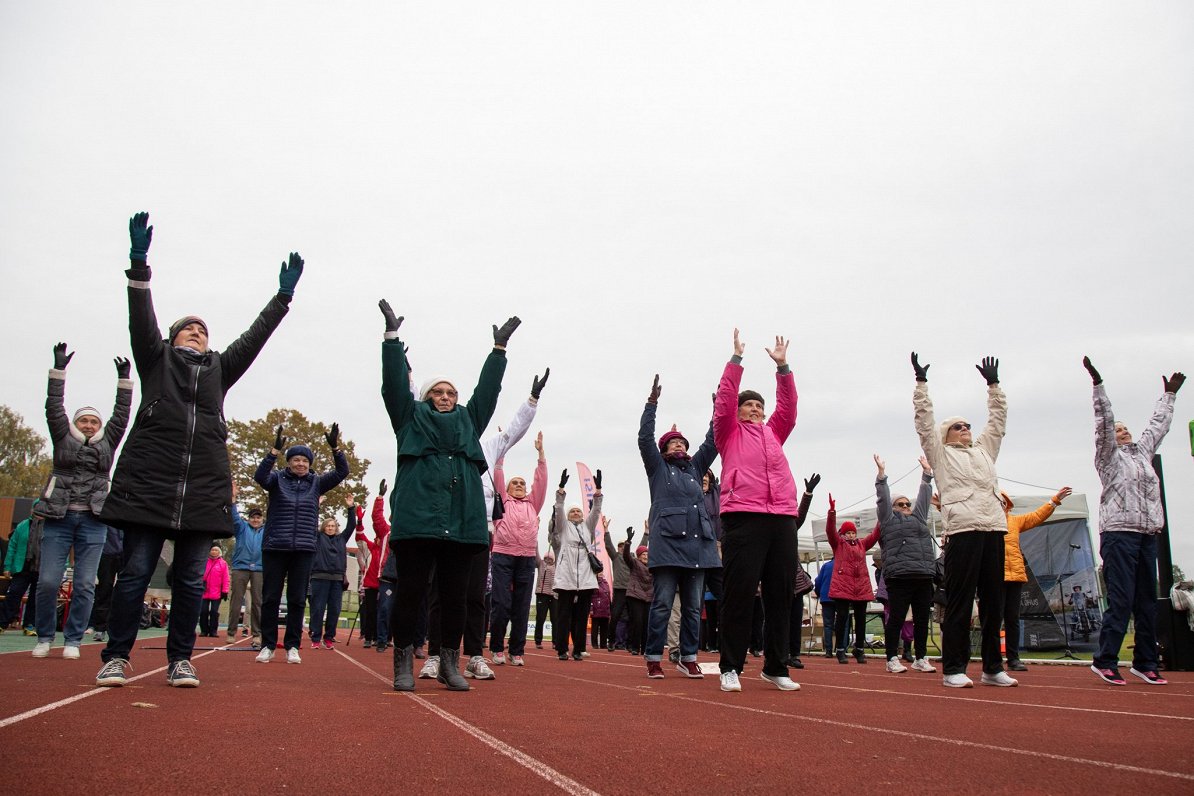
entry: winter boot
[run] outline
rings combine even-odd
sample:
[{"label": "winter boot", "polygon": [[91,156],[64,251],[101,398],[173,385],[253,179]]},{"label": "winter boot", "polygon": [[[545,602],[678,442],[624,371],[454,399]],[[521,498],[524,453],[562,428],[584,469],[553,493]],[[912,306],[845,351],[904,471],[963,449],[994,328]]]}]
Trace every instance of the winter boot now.
[{"label": "winter boot", "polygon": [[459,650],[451,650],[441,647],[440,656],[440,666],[437,680],[450,690],[457,691],[469,691],[470,687],[467,681],[461,674],[458,667],[459,657]]},{"label": "winter boot", "polygon": [[836,652],[837,661],[841,664],[848,664],[848,654],[845,648],[838,648]]},{"label": "winter boot", "polygon": [[394,664],[394,672],[393,687],[395,691],[415,691],[415,680],[413,674],[413,661],[414,655],[413,644],[402,648],[395,646],[393,650]]},{"label": "winter boot", "polygon": [[856,661],[861,664],[865,664],[868,662],[865,654],[863,650],[858,647],[853,647],[853,655]]}]

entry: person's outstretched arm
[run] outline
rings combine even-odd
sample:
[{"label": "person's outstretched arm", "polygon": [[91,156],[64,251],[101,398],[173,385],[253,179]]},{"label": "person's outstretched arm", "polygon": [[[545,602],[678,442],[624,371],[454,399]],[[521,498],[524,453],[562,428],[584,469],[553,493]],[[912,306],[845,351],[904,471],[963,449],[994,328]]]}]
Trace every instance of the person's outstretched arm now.
[{"label": "person's outstretched arm", "polygon": [[789,342],[786,338],[776,335],[774,348],[765,349],[776,365],[776,401],[775,408],[767,422],[781,443],[785,442],[795,427],[797,416],[797,394],[794,382],[794,377],[787,362],[787,353]]},{"label": "person's outstretched arm", "polygon": [[829,503],[829,507],[826,518],[826,532],[827,538],[832,549],[836,551],[839,541],[836,523],[836,513],[835,502],[830,492],[828,497]]},{"label": "person's outstretched arm", "polygon": [[877,517],[880,523],[886,522],[893,516],[893,512],[888,482],[885,470],[885,462],[877,453],[872,456],[877,468],[875,485],[877,509]]},{"label": "person's outstretched arm", "polygon": [[919,461],[922,468],[922,478],[915,503],[913,507],[913,515],[923,524],[927,524],[928,516],[932,498],[932,488],[933,472],[926,457],[920,456]]},{"label": "person's outstretched arm", "polygon": [[410,387],[409,366],[404,345],[398,337],[398,330],[405,316],[396,316],[386,299],[381,299],[378,304],[385,320],[385,330],[382,349],[382,398],[395,434],[400,434],[413,415],[415,404],[415,398]]},{"label": "person's outstretched arm", "polygon": [[1092,378],[1093,394],[1093,404],[1095,420],[1095,469],[1100,470],[1109,464],[1117,448],[1114,413],[1101,376],[1089,358],[1084,356],[1082,363]]},{"label": "person's outstretched arm", "polygon": [[113,360],[117,371],[118,377],[115,401],[111,415],[104,429],[104,437],[114,451],[125,434],[130,414],[133,386],[133,382],[130,377],[131,371],[131,362],[125,358],[118,357]]},{"label": "person's outstretched arm", "polygon": [[49,427],[51,443],[56,444],[70,435],[71,423],[65,412],[64,400],[66,369],[75,352],[67,352],[67,343],[61,342],[54,346],[54,366],[49,372],[45,406],[47,426]]},{"label": "person's outstretched arm", "polygon": [[916,377],[916,385],[913,398],[914,408],[914,423],[923,451],[931,466],[936,469],[940,460],[943,444],[936,426],[933,405],[928,393],[927,382],[927,371],[930,365],[920,365],[917,352],[912,352],[911,359]]},{"label": "person's outstretched arm", "polygon": [[799,505],[796,520],[796,527],[798,531],[801,528],[806,520],[810,508],[814,490],[821,480],[821,476],[814,472],[809,479],[805,479],[805,491]]},{"label": "person's outstretched arm", "polygon": [[279,289],[247,330],[225,348],[220,361],[222,372],[223,389],[226,393],[244,374],[260,352],[289,310],[289,305],[304,267],[304,261],[297,252],[291,252],[288,261],[282,263],[279,279]]},{"label": "person's outstretched arm", "polygon": [[976,444],[986,450],[993,460],[997,459],[1006,430],[1007,410],[1007,399],[1000,387],[998,371],[999,361],[993,357],[985,357],[976,368],[987,382],[988,388],[988,419],[985,428],[975,441]]},{"label": "person's outstretched arm", "polygon": [[1176,394],[1185,380],[1184,373],[1176,372],[1169,378],[1163,378],[1164,386],[1164,391],[1154,408],[1153,414],[1146,428],[1140,435],[1138,443],[1141,451],[1150,460],[1169,430],[1173,417]]},{"label": "person's outstretched arm", "polygon": [[658,374],[655,374],[652,387],[640,418],[640,425],[637,439],[640,455],[648,476],[654,473],[663,463],[662,455],[655,441],[655,425],[658,399],[661,393],[661,387]]},{"label": "person's outstretched arm", "polygon": [[133,357],[138,373],[143,376],[153,368],[168,348],[170,341],[163,341],[154,309],[150,290],[151,270],[147,262],[147,254],[152,237],[153,227],[148,224],[148,212],[139,212],[129,219],[130,244],[130,267],[126,270],[129,307],[130,341]]},{"label": "person's outstretched arm", "polygon": [[521,322],[516,316],[510,318],[500,329],[494,324],[494,346],[484,363],[476,385],[466,407],[478,437],[483,434],[489,423],[496,408],[507,363],[506,348],[510,337]]}]

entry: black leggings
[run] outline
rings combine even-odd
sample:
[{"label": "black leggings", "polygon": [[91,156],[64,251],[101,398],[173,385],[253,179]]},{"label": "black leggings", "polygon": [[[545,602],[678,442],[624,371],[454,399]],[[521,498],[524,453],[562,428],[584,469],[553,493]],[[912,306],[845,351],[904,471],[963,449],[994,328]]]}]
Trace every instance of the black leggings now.
[{"label": "black leggings", "polygon": [[846,650],[846,636],[851,610],[854,617],[854,648],[861,648],[864,643],[864,637],[867,601],[847,601],[835,599],[836,610],[835,625],[836,645],[838,650]]}]

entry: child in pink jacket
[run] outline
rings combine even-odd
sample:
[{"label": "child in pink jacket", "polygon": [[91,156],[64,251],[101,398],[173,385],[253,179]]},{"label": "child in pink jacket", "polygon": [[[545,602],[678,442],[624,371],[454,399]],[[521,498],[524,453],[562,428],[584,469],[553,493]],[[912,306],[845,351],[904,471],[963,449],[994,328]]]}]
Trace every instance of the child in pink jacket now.
[{"label": "child in pink jacket", "polygon": [[213,544],[210,548],[205,570],[203,600],[199,618],[200,634],[204,636],[218,637],[220,603],[227,600],[231,585],[229,568],[223,557],[223,549],[217,544]]}]

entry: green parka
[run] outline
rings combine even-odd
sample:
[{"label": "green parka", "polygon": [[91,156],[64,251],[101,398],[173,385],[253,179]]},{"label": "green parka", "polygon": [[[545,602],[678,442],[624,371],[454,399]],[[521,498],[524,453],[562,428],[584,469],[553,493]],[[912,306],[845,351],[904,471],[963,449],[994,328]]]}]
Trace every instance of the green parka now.
[{"label": "green parka", "polygon": [[438,539],[466,544],[489,545],[488,520],[481,477],[487,467],[480,440],[496,408],[507,360],[503,350],[494,349],[485,361],[476,387],[467,405],[458,403],[450,412],[439,413],[428,402],[415,400],[409,384],[409,372],[402,342],[396,338],[382,341],[382,397],[397,439],[397,472],[390,502],[392,529],[389,542],[411,539]]}]

